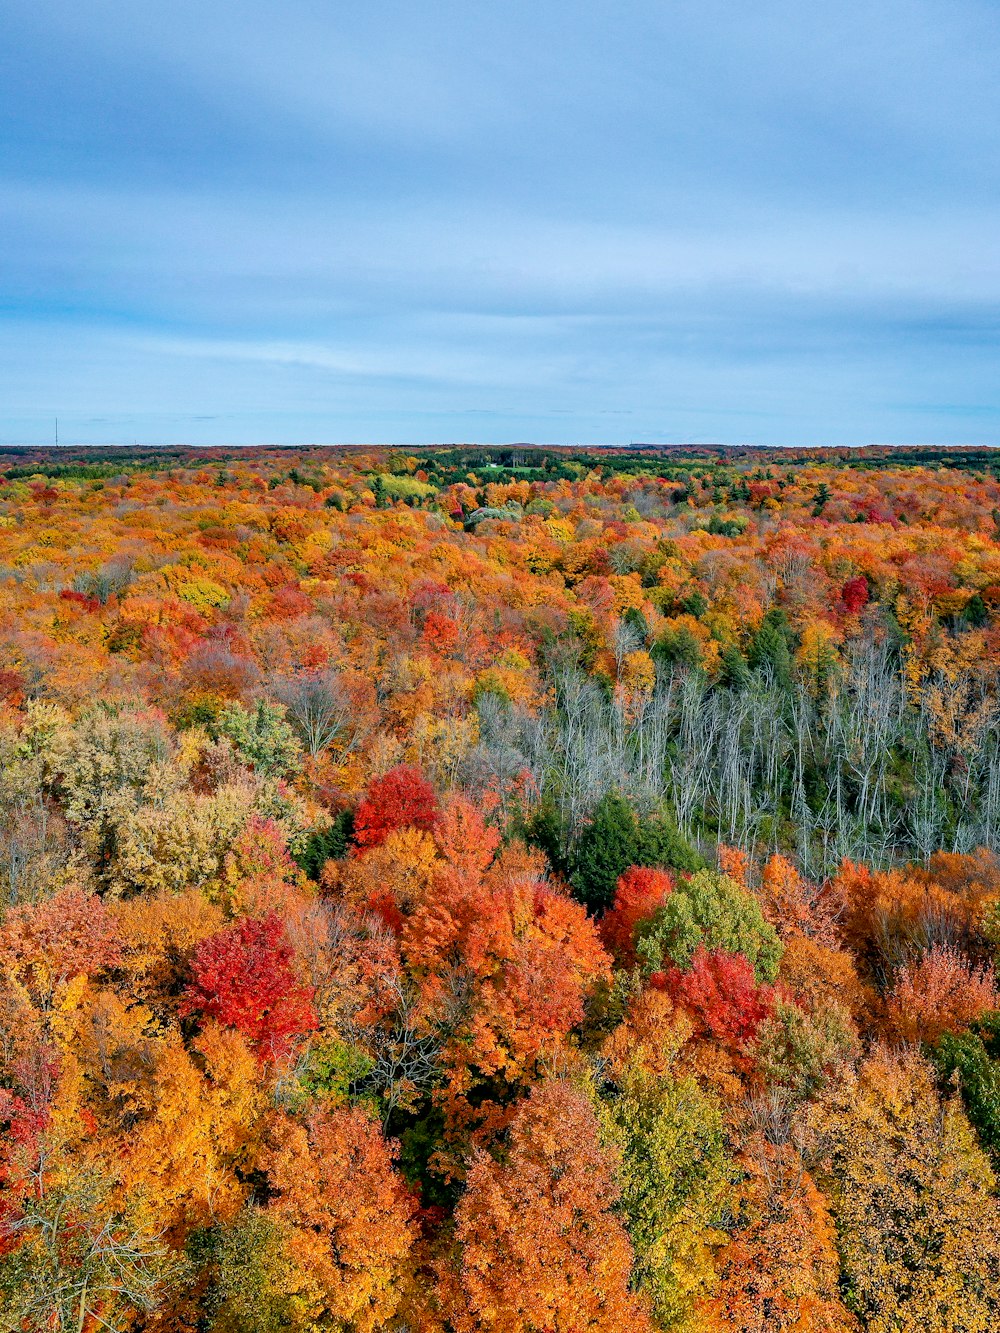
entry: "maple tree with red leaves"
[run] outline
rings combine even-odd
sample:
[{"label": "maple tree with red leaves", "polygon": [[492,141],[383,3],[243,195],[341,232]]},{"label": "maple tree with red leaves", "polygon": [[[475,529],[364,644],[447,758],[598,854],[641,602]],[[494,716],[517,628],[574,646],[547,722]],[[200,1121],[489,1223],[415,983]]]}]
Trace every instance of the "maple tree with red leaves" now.
[{"label": "maple tree with red leaves", "polygon": [[353,838],[357,847],[362,849],[379,846],[392,830],[408,827],[429,830],[433,828],[438,815],[437,801],[433,788],[418,768],[401,764],[370,784],[366,794],[358,804],[354,817]]},{"label": "maple tree with red leaves", "polygon": [[846,611],[852,615],[858,614],[867,604],[869,600],[869,589],[868,582],[864,575],[859,575],[845,582],[841,590],[841,600]]},{"label": "maple tree with red leaves", "polygon": [[289,1053],[295,1039],[315,1029],[317,1021],[311,989],[298,981],[292,966],[293,955],[281,920],[273,913],[261,919],[247,918],[203,941],[195,951],[180,1008],[184,1015],[202,1014],[234,1028],[251,1041],[263,1061],[277,1061]]},{"label": "maple tree with red leaves", "polygon": [[700,945],[694,952],[689,968],[674,968],[652,974],[651,983],[666,992],[694,1018],[698,1033],[741,1051],[752,1041],[761,1025],[773,1011],[776,990],[770,985],[758,983],[752,965],[743,955],[717,950],[709,951]]}]

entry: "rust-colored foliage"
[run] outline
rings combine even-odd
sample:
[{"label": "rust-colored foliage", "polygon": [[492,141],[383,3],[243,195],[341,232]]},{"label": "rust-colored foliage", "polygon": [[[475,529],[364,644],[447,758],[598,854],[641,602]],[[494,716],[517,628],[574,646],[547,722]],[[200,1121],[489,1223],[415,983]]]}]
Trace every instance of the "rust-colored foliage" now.
[{"label": "rust-colored foliage", "polygon": [[633,1256],[627,1235],[613,1210],[618,1195],[612,1155],[599,1144],[596,1118],[584,1094],[564,1081],[552,1080],[537,1086],[518,1109],[511,1125],[509,1147],[502,1164],[481,1153],[473,1159],[464,1196],[456,1212],[457,1268],[455,1327],[464,1331],[488,1326],[500,1333],[539,1333],[558,1328],[581,1330],[649,1330],[649,1319],[628,1286]]},{"label": "rust-colored foliage", "polygon": [[992,967],[974,964],[952,947],[936,945],[917,960],[900,968],[885,1004],[884,1022],[887,1033],[902,1041],[933,1043],[946,1032],[957,1033],[988,1012],[1000,1008],[1000,997]]},{"label": "rust-colored foliage", "polygon": [[8,977],[42,1005],[50,1004],[59,989],[76,976],[96,974],[113,966],[121,959],[123,945],[113,916],[102,899],[80,888],[66,888],[40,903],[20,905],[9,913],[0,935],[0,961]]},{"label": "rust-colored foliage", "polygon": [[413,1200],[395,1167],[395,1148],[385,1141],[378,1124],[361,1108],[314,1113],[304,1124],[279,1116],[273,1130],[274,1147],[264,1161],[276,1196],[267,1210],[288,1227],[287,1252],[301,1275],[301,1297],[312,1319],[369,1333],[384,1327],[399,1306],[415,1236]]},{"label": "rust-colored foliage", "polygon": [[622,966],[631,966],[635,961],[635,940],[638,927],[651,917],[673,889],[674,881],[669,873],[661,869],[632,866],[619,877],[614,904],[601,918],[600,927],[601,937]]},{"label": "rust-colored foliage", "polygon": [[733,1223],[728,1242],[718,1257],[719,1287],[707,1310],[719,1328],[758,1333],[856,1333],[859,1324],[843,1305],[838,1290],[839,1265],[835,1228],[826,1202],[791,1144],[774,1145],[757,1132],[738,1158],[739,1177],[733,1201]]}]

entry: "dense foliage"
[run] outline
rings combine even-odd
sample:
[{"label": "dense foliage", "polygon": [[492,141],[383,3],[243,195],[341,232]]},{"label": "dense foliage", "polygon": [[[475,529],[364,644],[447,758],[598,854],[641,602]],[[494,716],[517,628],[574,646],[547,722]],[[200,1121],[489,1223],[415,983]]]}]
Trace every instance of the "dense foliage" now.
[{"label": "dense foliage", "polygon": [[581,1333],[591,1331],[981,1333],[1000,1327],[1000,993],[1000,466],[987,451],[491,450],[45,451],[0,453],[0,1323],[11,1330],[292,1333]]}]

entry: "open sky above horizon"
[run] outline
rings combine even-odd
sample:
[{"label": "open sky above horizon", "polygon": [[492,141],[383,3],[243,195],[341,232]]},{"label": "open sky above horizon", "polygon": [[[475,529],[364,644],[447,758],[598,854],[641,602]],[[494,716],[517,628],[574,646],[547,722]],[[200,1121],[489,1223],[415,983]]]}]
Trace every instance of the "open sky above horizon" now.
[{"label": "open sky above horizon", "polygon": [[634,440],[779,444],[1000,443],[1000,6],[993,0],[850,0],[824,8],[783,0],[453,3],[179,0],[160,7],[108,0],[5,0],[0,46],[0,442],[50,442],[58,415],[63,442],[229,443],[507,441],[618,443]]}]

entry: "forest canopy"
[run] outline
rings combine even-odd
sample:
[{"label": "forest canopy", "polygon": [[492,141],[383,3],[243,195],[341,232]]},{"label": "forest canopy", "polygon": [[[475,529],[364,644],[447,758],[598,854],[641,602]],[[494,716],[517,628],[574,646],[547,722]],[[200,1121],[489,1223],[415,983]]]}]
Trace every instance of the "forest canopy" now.
[{"label": "forest canopy", "polygon": [[982,1331],[1000,1327],[1000,993],[1000,457],[988,450],[543,449],[520,446],[423,449],[0,450],[0,1323],[10,1330],[427,1333]]}]

